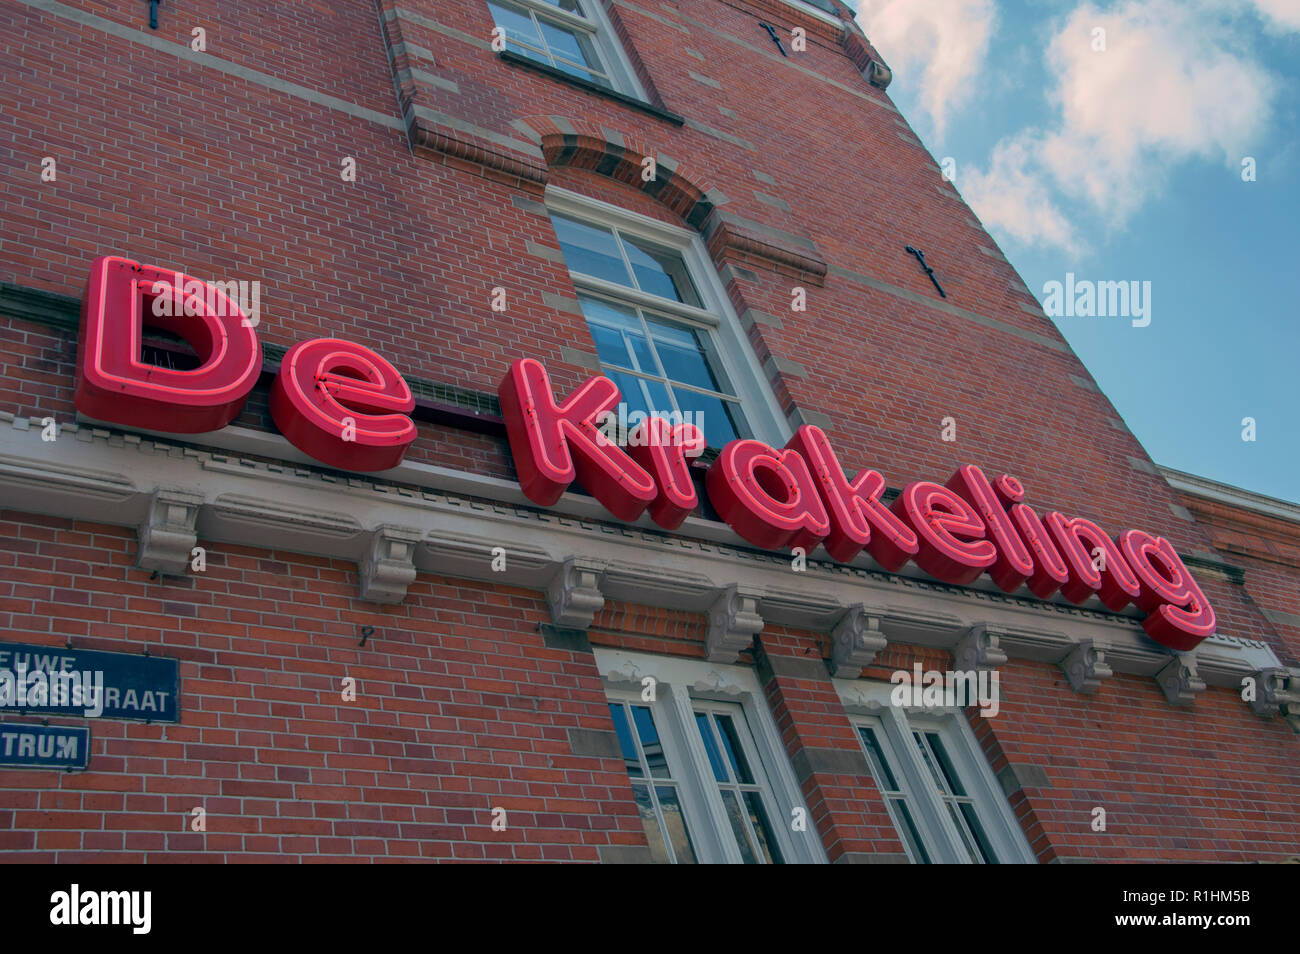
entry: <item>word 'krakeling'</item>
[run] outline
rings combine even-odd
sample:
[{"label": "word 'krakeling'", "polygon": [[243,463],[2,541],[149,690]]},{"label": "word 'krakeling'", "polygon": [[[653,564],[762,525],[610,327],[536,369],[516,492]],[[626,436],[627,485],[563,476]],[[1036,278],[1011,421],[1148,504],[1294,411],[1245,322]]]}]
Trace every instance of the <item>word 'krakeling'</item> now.
[{"label": "word 'krakeling'", "polygon": [[[866,468],[847,478],[823,430],[805,424],[781,450],[749,438],[729,441],[708,469],[703,483],[714,509],[742,538],[762,549],[802,548],[806,555],[821,544],[836,561],[849,562],[864,550],[886,570],[897,571],[910,561],[939,581],[965,585],[986,573],[1001,590],[1012,594],[1024,586],[1041,599],[1059,592],[1076,605],[1095,595],[1105,607],[1118,612],[1132,603],[1147,614],[1142,626],[1153,639],[1177,651],[1187,651],[1215,632],[1215,613],[1168,539],[1131,529],[1113,538],[1094,522],[1053,512],[1041,515],[1024,503],[1025,490],[1015,476],[1003,475],[991,482],[976,465],[962,465],[945,484],[915,480],[888,505],[881,500],[887,484],[880,472]],[[575,479],[617,518],[632,522],[645,513],[666,530],[678,528],[699,503],[690,468],[691,455],[667,424],[646,427],[647,442],[627,449],[601,439],[596,422],[621,400],[616,384],[603,376],[591,378],[563,401],[556,401],[546,370],[535,359],[522,359],[513,363],[498,391],[522,490],[535,504],[553,506]]]}]

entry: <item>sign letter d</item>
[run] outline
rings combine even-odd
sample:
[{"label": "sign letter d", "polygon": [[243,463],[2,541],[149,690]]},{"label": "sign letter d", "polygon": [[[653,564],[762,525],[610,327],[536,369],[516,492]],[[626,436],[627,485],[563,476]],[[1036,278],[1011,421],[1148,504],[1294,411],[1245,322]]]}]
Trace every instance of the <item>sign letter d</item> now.
[{"label": "sign letter d", "polygon": [[[117,257],[100,257],[93,263],[82,305],[75,402],[78,411],[97,420],[173,433],[200,433],[220,429],[236,417],[261,370],[262,356],[259,340],[237,304],[216,288],[181,274]],[[146,364],[140,355],[144,324],[177,335],[192,347],[201,364],[187,371]]]}]

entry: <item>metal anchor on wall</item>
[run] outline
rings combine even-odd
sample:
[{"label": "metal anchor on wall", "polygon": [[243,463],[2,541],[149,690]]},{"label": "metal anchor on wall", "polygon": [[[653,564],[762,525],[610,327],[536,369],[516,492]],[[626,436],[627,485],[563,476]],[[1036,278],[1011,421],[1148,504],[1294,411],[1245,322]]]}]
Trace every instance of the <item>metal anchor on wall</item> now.
[{"label": "metal anchor on wall", "polygon": [[905,247],[905,251],[917,258],[926,273],[941,296],[946,299],[946,294],[934,274],[935,270],[926,263],[923,251],[909,245]]}]

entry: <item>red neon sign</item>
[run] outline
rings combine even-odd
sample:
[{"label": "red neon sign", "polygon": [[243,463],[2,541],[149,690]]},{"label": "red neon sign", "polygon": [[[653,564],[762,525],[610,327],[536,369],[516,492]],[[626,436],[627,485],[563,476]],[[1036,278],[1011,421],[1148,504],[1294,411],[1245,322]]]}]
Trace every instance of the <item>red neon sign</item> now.
[{"label": "red neon sign", "polygon": [[672,427],[660,418],[652,418],[639,424],[629,437],[629,454],[644,469],[650,473],[658,487],[658,494],[648,508],[652,519],[665,529],[677,529],[699,504],[697,492],[690,474],[689,460],[699,456],[706,447],[704,435],[694,424],[684,423]]},{"label": "red neon sign", "polygon": [[794,450],[777,451],[756,440],[733,440],[724,447],[707,472],[706,485],[710,500],[719,514],[744,539],[763,549],[802,548],[807,554],[831,533],[829,518],[805,460]]},{"label": "red neon sign", "polygon": [[[967,585],[985,572],[1008,594],[1024,586],[1043,599],[1058,591],[1078,605],[1094,595],[1112,611],[1134,603],[1147,615],[1142,625],[1151,638],[1177,651],[1187,651],[1215,632],[1215,612],[1168,540],[1131,529],[1114,540],[1093,522],[1052,512],[1042,518],[1024,502],[1024,488],[1016,478],[1003,474],[991,483],[977,466],[964,464],[944,485],[919,480],[906,486],[888,509],[880,499],[886,484],[880,472],[864,469],[849,481],[822,430],[804,425],[781,451],[749,438],[728,442],[706,472],[705,485],[716,512],[744,539],[764,549],[802,548],[807,554],[821,542],[833,559],[847,563],[865,548],[880,565],[894,572],[910,560],[937,580]],[[620,401],[617,385],[602,376],[591,379],[562,403],[556,403],[544,368],[534,359],[514,363],[498,391],[524,494],[543,507],[553,505],[575,479],[617,517],[634,521],[648,506],[653,520],[670,529],[680,525],[695,504],[684,455],[659,444],[623,449],[598,435],[596,421]],[[654,418],[647,425],[668,425]]]},{"label": "red neon sign", "polygon": [[416,403],[406,382],[391,364],[370,349],[338,339],[315,339],[297,344],[287,352],[271,388],[270,409],[277,426],[293,444],[316,459],[341,469],[374,471],[395,468],[418,433],[409,415]]},{"label": "red neon sign", "polygon": [[[93,263],[82,305],[75,399],[79,411],[95,418],[175,433],[199,433],[222,428],[236,417],[261,370],[262,354],[258,339],[238,306],[217,289],[175,272],[143,265],[118,257],[101,257]],[[174,370],[146,364],[140,358],[145,314],[152,315],[148,323],[177,334],[189,343],[202,361],[194,370]],[[172,308],[154,309],[155,300],[164,296],[172,299]],[[217,302],[216,314],[208,305]]]},{"label": "red neon sign", "polygon": [[979,516],[963,498],[945,487],[931,482],[917,481],[904,488],[890,508],[914,530],[920,544],[919,551],[913,559],[920,568],[937,579],[956,584],[970,583],[995,563],[998,552],[992,543],[984,538],[985,526]]},{"label": "red neon sign", "polygon": [[[94,261],[83,302],[75,400],[77,410],[93,418],[170,433],[199,433],[219,429],[235,419],[260,375],[263,355],[255,332],[237,304],[208,283],[118,257],[102,257]],[[294,445],[316,459],[344,470],[375,471],[397,466],[417,432],[408,415],[415,405],[406,381],[385,359],[366,347],[334,339],[316,339],[298,344],[288,352],[271,389],[271,411],[276,424]],[[145,323],[176,333],[194,348],[202,363],[197,369],[177,371],[141,361],[141,340]],[[170,308],[154,309],[153,302],[162,295],[171,298]]]},{"label": "red neon sign", "polygon": [[[1026,504],[1019,480],[1003,474],[991,484],[977,466],[964,465],[943,485],[919,480],[908,485],[888,508],[883,504],[884,476],[867,468],[848,480],[824,432],[804,425],[781,451],[749,438],[729,442],[706,472],[705,485],[714,508],[741,537],[764,549],[825,547],[832,559],[848,563],[864,549],[885,569],[896,572],[910,560],[938,580],[965,585],[985,572],[1008,594],[1024,586],[1041,599],[1059,592],[1078,605],[1095,595],[1112,611],[1134,603],[1147,614],[1142,626],[1155,641],[1186,652],[1215,632],[1215,612],[1168,540],[1132,529],[1112,540],[1095,522],[1051,512],[1042,518]],[[210,284],[114,256],[95,260],[83,301],[75,402],[79,411],[97,419],[172,433],[199,433],[223,427],[236,417],[260,374],[262,355],[257,336],[237,305]],[[617,386],[605,377],[593,377],[563,401],[556,401],[546,370],[533,358],[514,362],[498,391],[522,490],[533,502],[550,507],[576,480],[620,520],[635,521],[646,511],[658,525],[675,530],[699,504],[689,462],[703,450],[703,436],[695,426],[650,418],[635,431],[626,450],[606,437],[597,423],[621,401]],[[291,443],[318,460],[341,469],[372,471],[396,467],[418,433],[409,416],[415,405],[408,384],[391,364],[369,348],[336,339],[312,339],[290,348],[271,387],[270,412]],[[140,357],[145,323],[171,330],[193,346],[200,367],[181,371],[145,364]],[[170,300],[166,309],[152,307],[161,296]]]},{"label": "red neon sign", "polygon": [[595,422],[602,414],[616,407],[621,399],[616,384],[604,377],[592,378],[561,404],[555,401],[548,374],[537,360],[525,359],[514,362],[498,391],[522,489],[529,498],[547,507],[555,503],[575,478],[616,517],[633,522],[658,497],[658,489],[652,476],[620,447],[604,438]]}]

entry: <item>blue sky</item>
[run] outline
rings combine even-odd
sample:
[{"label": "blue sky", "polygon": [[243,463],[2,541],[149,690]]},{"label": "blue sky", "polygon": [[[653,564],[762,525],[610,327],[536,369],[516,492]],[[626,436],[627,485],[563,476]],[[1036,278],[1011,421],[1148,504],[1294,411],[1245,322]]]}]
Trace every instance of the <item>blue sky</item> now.
[{"label": "blue sky", "polygon": [[[1047,281],[1150,281],[1150,324],[1137,328],[1130,317],[1058,317],[1057,326],[1156,462],[1267,495],[1300,502],[1300,120],[1300,0],[1128,0],[1119,3],[1054,0],[855,0],[860,24],[895,72],[890,94],[937,160],[952,157],[955,184],[1041,302]],[[1255,419],[1255,441],[1243,441],[1243,418]],[[1255,181],[1242,181],[1245,157],[1254,158]]]}]

